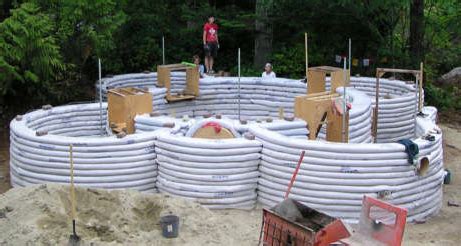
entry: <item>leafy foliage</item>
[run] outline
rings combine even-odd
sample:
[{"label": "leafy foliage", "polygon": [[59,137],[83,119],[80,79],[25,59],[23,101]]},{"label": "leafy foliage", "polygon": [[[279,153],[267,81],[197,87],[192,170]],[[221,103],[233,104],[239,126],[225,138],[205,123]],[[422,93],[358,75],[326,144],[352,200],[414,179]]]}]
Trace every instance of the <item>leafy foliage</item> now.
[{"label": "leafy foliage", "polygon": [[[237,71],[237,49],[241,48],[242,76],[260,76],[263,68],[253,68],[256,31],[254,21],[260,17],[255,9],[257,0],[246,1],[204,0],[131,0],[2,0],[0,4],[0,103],[5,106],[14,104],[14,98],[22,98],[16,102],[31,107],[44,102],[61,102],[93,99],[93,85],[97,78],[97,58],[102,58],[103,74],[115,74],[155,70],[157,65],[162,63],[162,37],[165,37],[165,56],[167,64],[190,60],[196,54],[203,57],[202,38],[202,28],[208,14],[214,14],[219,26],[220,47],[214,70],[227,70],[235,75]],[[275,71],[279,76],[298,78],[304,77],[304,32],[309,34],[309,66],[326,65],[341,66],[334,61],[335,55],[346,55],[348,39],[352,38],[352,53],[354,58],[371,58],[371,67],[352,67],[352,73],[374,77],[376,67],[416,68],[419,64],[415,64],[409,52],[410,1],[391,0],[375,1],[353,0],[278,0],[273,2],[273,9],[264,20],[273,26],[272,52],[269,56]],[[443,108],[460,108],[459,87],[438,88],[432,81],[460,64],[461,56],[461,2],[457,0],[425,0],[425,23],[423,44],[427,101]]]},{"label": "leafy foliage", "polygon": [[15,100],[21,102],[22,98],[26,98],[37,101],[42,101],[49,97],[53,97],[54,82],[61,78],[61,74],[66,67],[62,60],[56,40],[52,35],[51,21],[49,17],[39,12],[39,8],[34,3],[23,3],[20,8],[12,11],[12,16],[1,23],[0,24],[0,54],[2,54],[0,58],[0,79],[2,82],[0,85],[0,102],[7,103],[11,100]]}]

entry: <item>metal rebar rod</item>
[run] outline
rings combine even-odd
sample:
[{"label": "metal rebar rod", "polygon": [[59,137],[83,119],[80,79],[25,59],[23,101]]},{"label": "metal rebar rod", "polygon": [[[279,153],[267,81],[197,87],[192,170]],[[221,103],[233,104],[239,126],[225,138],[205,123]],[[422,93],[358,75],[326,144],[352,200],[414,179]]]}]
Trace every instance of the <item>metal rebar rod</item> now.
[{"label": "metal rebar rod", "polygon": [[422,112],[423,104],[423,62],[421,62],[420,65],[419,83],[419,88],[418,86],[419,92],[418,109],[419,112]]},{"label": "metal rebar rod", "polygon": [[241,72],[241,68],[240,63],[241,59],[240,54],[240,48],[238,48],[238,114],[239,122],[241,119],[241,112],[240,93],[240,86]]},{"label": "metal rebar rod", "polygon": [[[346,136],[346,115],[347,111],[346,98],[346,90],[347,74],[346,63],[346,59],[344,59],[343,74],[343,78],[344,82],[343,87],[343,105],[342,124],[342,142],[346,142],[347,141]],[[350,62],[350,59],[349,60]]]},{"label": "metal rebar rod", "polygon": [[351,71],[351,56],[352,58],[351,53],[351,38],[349,38],[349,60],[348,58],[349,62],[349,73],[352,74]]},{"label": "metal rebar rod", "polygon": [[165,65],[165,43],[164,36],[162,36],[162,61],[163,63],[161,64]]},{"label": "metal rebar rod", "polygon": [[[417,116],[419,107],[419,104],[416,104],[415,106],[414,113],[413,118],[414,116],[414,136],[416,137],[417,120]],[[419,78],[420,77],[416,76],[415,89],[415,102],[418,101],[419,93]]]},{"label": "metal rebar rod", "polygon": [[101,131],[101,135],[104,135],[104,128],[103,119],[102,114],[103,116],[102,99],[102,76],[101,65],[101,61],[98,57],[98,70],[99,76],[98,74],[99,80],[99,94],[100,118]]},{"label": "metal rebar rod", "polygon": [[306,76],[306,80],[307,82],[308,74],[308,46],[307,33],[305,33],[305,68]]}]

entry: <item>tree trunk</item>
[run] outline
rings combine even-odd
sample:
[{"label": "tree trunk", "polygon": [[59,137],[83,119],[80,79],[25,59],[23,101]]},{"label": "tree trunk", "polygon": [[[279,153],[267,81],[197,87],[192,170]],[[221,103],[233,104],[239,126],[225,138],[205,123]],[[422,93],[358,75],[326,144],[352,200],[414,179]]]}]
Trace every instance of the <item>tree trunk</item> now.
[{"label": "tree trunk", "polygon": [[413,66],[418,66],[423,60],[424,55],[423,50],[424,28],[424,0],[412,0],[410,8],[410,53]]},{"label": "tree trunk", "polygon": [[265,63],[269,62],[269,58],[271,54],[272,50],[273,29],[272,22],[270,16],[273,10],[274,4],[273,0],[256,0],[256,8],[255,15],[256,13],[255,28],[255,43],[254,66],[257,69],[262,69]]}]

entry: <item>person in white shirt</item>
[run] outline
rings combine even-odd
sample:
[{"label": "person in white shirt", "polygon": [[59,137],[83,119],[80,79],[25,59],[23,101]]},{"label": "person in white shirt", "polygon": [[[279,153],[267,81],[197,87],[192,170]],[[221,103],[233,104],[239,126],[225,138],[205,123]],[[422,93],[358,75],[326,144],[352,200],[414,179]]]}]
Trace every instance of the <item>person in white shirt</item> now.
[{"label": "person in white shirt", "polygon": [[269,63],[268,62],[265,66],[265,70],[262,74],[262,77],[265,78],[265,77],[270,78],[276,78],[276,74],[272,71],[272,65]]},{"label": "person in white shirt", "polygon": [[193,61],[194,63],[197,67],[199,72],[200,78],[203,78],[205,74],[205,68],[203,64],[200,64],[200,57],[198,55],[194,55],[193,57]]}]

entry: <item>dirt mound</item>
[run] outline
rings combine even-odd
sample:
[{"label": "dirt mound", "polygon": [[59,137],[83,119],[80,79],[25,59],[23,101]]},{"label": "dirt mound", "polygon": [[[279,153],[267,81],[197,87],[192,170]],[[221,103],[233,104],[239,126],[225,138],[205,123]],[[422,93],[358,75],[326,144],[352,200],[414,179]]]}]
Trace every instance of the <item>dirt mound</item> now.
[{"label": "dirt mound", "polygon": [[[148,194],[125,190],[121,191],[113,191],[85,188],[76,188],[77,204],[77,232],[83,241],[83,245],[95,244],[124,245],[166,245],[213,245],[222,243],[233,244],[233,239],[228,235],[226,226],[221,223],[218,215],[195,203],[182,199],[170,197],[162,194]],[[34,245],[38,244],[57,245],[67,244],[71,231],[69,187],[65,186],[48,184],[23,188],[15,188],[0,196],[0,245]],[[174,214],[180,216],[180,230],[179,237],[175,239],[166,239],[162,237],[159,222],[160,217],[168,214]]]}]

